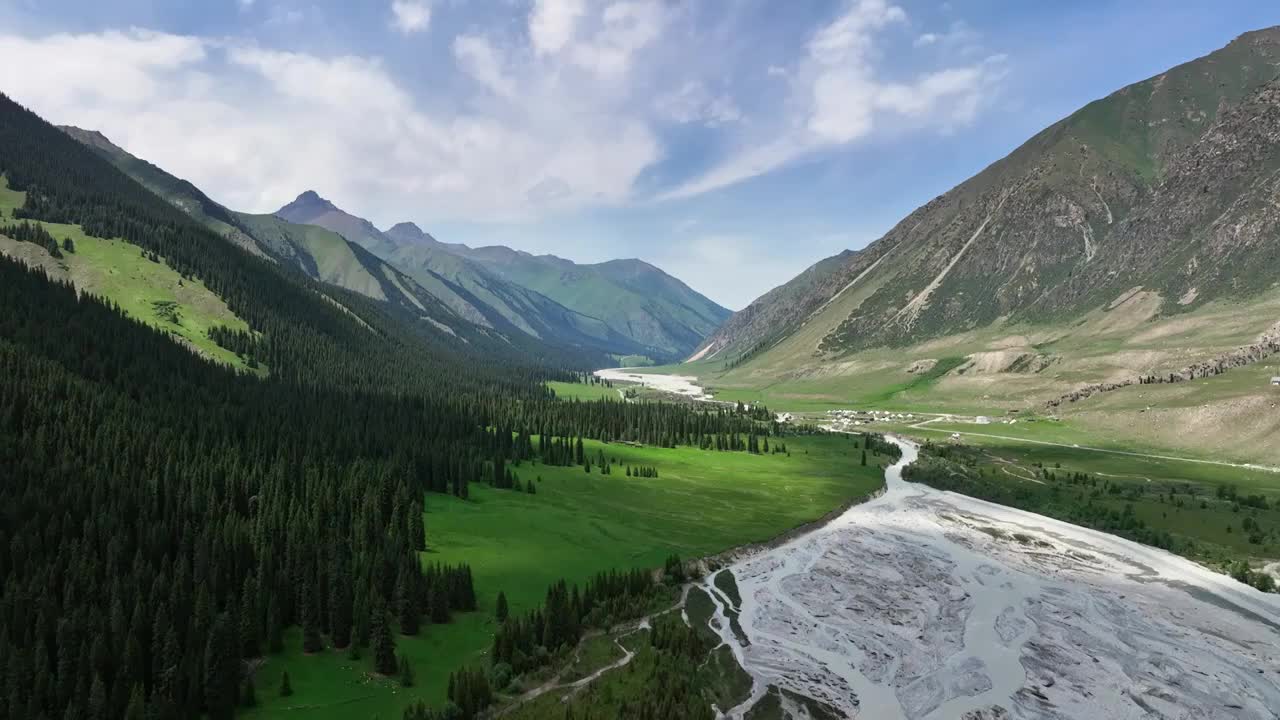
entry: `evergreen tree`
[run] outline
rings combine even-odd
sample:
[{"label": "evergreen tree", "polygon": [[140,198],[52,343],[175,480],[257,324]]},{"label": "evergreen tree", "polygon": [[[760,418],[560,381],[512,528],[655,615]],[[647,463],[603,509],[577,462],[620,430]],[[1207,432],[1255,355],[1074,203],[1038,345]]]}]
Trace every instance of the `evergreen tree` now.
[{"label": "evergreen tree", "polygon": [[252,675],[245,678],[241,694],[240,702],[243,707],[250,708],[257,706],[257,701],[255,684]]},{"label": "evergreen tree", "polygon": [[140,685],[134,685],[130,697],[124,716],[124,720],[145,720],[146,714],[146,705],[144,692]]},{"label": "evergreen tree", "polygon": [[503,624],[507,619],[509,611],[507,599],[504,592],[499,591],[496,602],[495,619],[499,625]]},{"label": "evergreen tree", "polygon": [[204,694],[205,708],[210,720],[229,720],[232,716],[239,687],[239,660],[229,623],[228,616],[223,612],[217,616],[210,630],[204,656],[205,666]]},{"label": "evergreen tree", "polygon": [[396,649],[389,623],[386,610],[380,605],[374,612],[373,623],[373,641],[374,663],[376,671],[384,675],[393,675],[397,670]]},{"label": "evergreen tree", "polygon": [[414,686],[414,677],[410,662],[407,656],[401,655],[399,660],[400,678],[400,683],[402,687],[408,688]]}]

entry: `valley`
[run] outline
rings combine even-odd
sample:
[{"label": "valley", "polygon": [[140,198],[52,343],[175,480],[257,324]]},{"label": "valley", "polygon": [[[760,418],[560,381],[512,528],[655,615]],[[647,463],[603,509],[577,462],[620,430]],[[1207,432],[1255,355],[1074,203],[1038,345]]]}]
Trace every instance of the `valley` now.
[{"label": "valley", "polygon": [[249,2],[141,17],[123,5],[59,17],[36,2],[0,11],[15,27],[1,32],[0,179],[0,720],[1253,720],[1280,720],[1280,33],[1274,9],[1222,12],[1102,3],[1079,19],[1050,3],[985,10],[861,0],[713,11],[696,3],[534,1],[501,9],[413,0],[344,7],[322,1],[304,13]]},{"label": "valley", "polygon": [[[585,452],[594,462],[602,452],[611,471],[604,475],[598,462],[589,473],[578,466],[562,467],[526,462],[512,468],[521,482],[533,486],[533,493],[475,487],[469,500],[447,499],[429,505],[422,524],[432,529],[424,563],[469,563],[479,592],[477,611],[456,615],[450,624],[433,626],[418,637],[396,637],[397,650],[411,661],[420,681],[412,689],[399,688],[394,679],[380,680],[372,673],[371,657],[352,661],[344,650],[330,649],[308,655],[301,653],[301,634],[286,634],[283,654],[269,657],[257,674],[275,680],[288,671],[296,694],[286,699],[263,694],[259,707],[247,717],[344,718],[354,702],[372,715],[395,716],[415,700],[441,698],[450,671],[465,663],[486,664],[496,623],[493,617],[497,592],[504,592],[513,614],[537,608],[549,586],[562,579],[581,584],[596,573],[619,568],[658,567],[673,554],[689,560],[771,538],[848,503],[870,495],[884,482],[880,465],[861,466],[861,457],[846,437],[800,436],[784,438],[788,454],[709,453],[692,448],[665,449],[585,442]],[[657,467],[658,478],[630,477],[626,467]],[[503,692],[516,695],[538,680],[535,674]]]}]

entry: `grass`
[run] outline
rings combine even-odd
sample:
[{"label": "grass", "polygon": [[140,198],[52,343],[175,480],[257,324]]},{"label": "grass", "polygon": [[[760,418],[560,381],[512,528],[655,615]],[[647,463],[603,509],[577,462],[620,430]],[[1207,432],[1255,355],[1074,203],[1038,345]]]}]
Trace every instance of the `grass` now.
[{"label": "grass", "polygon": [[[464,501],[448,496],[428,496],[425,520],[429,546],[424,562],[470,563],[475,579],[480,611],[458,616],[450,625],[425,627],[420,637],[397,637],[398,650],[411,658],[418,684],[412,689],[362,681],[372,664],[368,656],[353,664],[343,652],[327,652],[303,658],[296,633],[288,636],[288,652],[268,659],[259,673],[259,707],[245,715],[251,718],[291,718],[325,720],[350,717],[355,702],[361,717],[399,718],[402,708],[418,698],[440,704],[448,673],[465,664],[485,664],[494,626],[492,614],[497,593],[504,590],[513,613],[525,612],[542,602],[547,586],[561,578],[580,583],[601,570],[660,566],[671,553],[690,558],[769,539],[879,488],[883,481],[880,467],[862,467],[849,439],[838,435],[786,438],[789,453],[760,456],[683,448],[665,449],[586,441],[586,450],[593,458],[601,448],[609,459],[623,464],[656,466],[659,478],[628,478],[620,465],[609,475],[562,467],[526,464],[513,468],[523,482],[533,481],[536,495],[472,485],[472,499]],[[296,694],[289,699],[279,698],[274,689],[284,668],[289,671]]]},{"label": "grass", "polygon": [[[59,241],[70,237],[76,249],[59,260],[51,257],[42,249],[27,243],[4,242],[31,263],[41,264],[55,278],[68,279],[82,292],[93,294],[115,303],[127,314],[195,349],[203,356],[234,367],[245,368],[244,362],[234,354],[210,340],[206,331],[217,325],[247,332],[249,326],[231,311],[221,299],[196,278],[185,279],[163,261],[153,262],[144,257],[142,248],[119,239],[102,239],[86,235],[79,225],[40,222]],[[13,211],[25,203],[25,193],[10,190],[6,179],[0,177],[0,215],[7,223],[12,221]]]},{"label": "grass", "polygon": [[[1135,516],[1152,529],[1195,544],[1181,550],[1182,554],[1215,565],[1238,559],[1273,560],[1280,557],[1280,478],[1275,473],[1184,461],[1102,453],[1079,448],[1017,444],[999,440],[965,436],[963,442],[977,450],[978,462],[970,466],[981,472],[981,483],[996,483],[1001,493],[1016,492],[1018,502],[987,498],[1073,522],[1070,512],[1087,503],[1121,513],[1130,504]],[[1219,488],[1231,487],[1241,496],[1260,494],[1268,499],[1269,509],[1253,508],[1219,495]],[[1065,479],[1074,472],[1095,476],[1099,485],[1091,487],[1070,484]],[[1252,542],[1243,528],[1246,516],[1260,527],[1259,542]],[[1104,483],[1115,492],[1092,492]]]},{"label": "grass", "polygon": [[[1014,424],[995,422],[986,426],[968,422],[933,422],[918,427],[904,426],[893,431],[936,442],[951,433],[961,433],[965,443],[987,446],[1017,447],[1022,453],[1036,450],[1042,454],[1054,452],[1055,448],[1037,443],[1057,443],[1073,446],[1060,449],[1102,456],[1123,464],[1166,464],[1186,468],[1185,472],[1212,478],[1238,477],[1247,479],[1249,485],[1280,493],[1280,473],[1263,469],[1237,468],[1223,463],[1235,462],[1233,457],[1186,448],[1176,449],[1135,441],[1129,437],[1117,436],[1089,426],[1087,422],[1079,419],[1054,420],[1042,419],[1020,420]],[[1168,459],[1138,457],[1144,455],[1158,455]],[[1018,444],[1018,439],[1027,441],[1026,445]]]},{"label": "grass", "polygon": [[547,387],[554,391],[560,399],[594,400],[603,399],[621,400],[621,395],[617,387],[607,387],[603,385],[595,384],[550,381],[546,383]]}]

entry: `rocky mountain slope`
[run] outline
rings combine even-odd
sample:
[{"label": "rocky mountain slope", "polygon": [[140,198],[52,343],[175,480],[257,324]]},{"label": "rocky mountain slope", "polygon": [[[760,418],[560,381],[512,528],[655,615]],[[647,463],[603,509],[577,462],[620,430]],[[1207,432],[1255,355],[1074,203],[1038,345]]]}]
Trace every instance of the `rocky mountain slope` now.
[{"label": "rocky mountain slope", "polygon": [[1221,50],[1125,88],[1063,119],[963,184],[923,206],[865,249],[828,258],[735,315],[693,354],[694,358],[746,359],[786,346],[788,362],[830,360],[867,348],[909,345],[948,335],[995,326],[1064,322],[1140,295],[1156,298],[1151,313],[1165,316],[1192,311],[1214,301],[1254,296],[1275,287],[1280,260],[1280,213],[1273,202],[1280,187],[1280,86],[1280,27],[1245,34]]},{"label": "rocky mountain slope", "polygon": [[662,361],[684,357],[728,316],[729,312],[652,265],[636,260],[620,260],[585,266],[550,255],[537,256],[502,246],[474,248],[439,241],[411,223],[401,223],[381,232],[368,221],[345,212],[310,190],[276,213],[289,221],[323,226],[380,255],[434,291],[457,312],[475,314],[491,322],[501,319],[533,336],[567,344],[602,349],[616,355],[639,355]]}]

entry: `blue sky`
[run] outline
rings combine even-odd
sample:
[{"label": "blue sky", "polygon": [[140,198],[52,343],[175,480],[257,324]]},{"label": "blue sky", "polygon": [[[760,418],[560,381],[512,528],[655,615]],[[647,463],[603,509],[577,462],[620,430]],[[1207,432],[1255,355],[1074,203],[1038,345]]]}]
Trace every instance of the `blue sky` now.
[{"label": "blue sky", "polygon": [[1280,3],[1262,2],[950,0],[491,0],[208,0],[198,3],[84,0],[0,0],[0,89],[53,121],[97,129],[128,150],[180,175],[234,209],[268,213],[309,188],[383,227],[410,219],[442,240],[478,245],[499,243],[585,262],[635,256],[656,264],[734,310],[825,256],[866,245],[915,208],[1007,153],[1031,135],[1094,98],[1218,48],[1243,31],[1280,23]]}]

